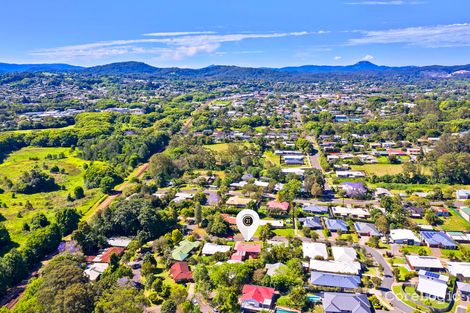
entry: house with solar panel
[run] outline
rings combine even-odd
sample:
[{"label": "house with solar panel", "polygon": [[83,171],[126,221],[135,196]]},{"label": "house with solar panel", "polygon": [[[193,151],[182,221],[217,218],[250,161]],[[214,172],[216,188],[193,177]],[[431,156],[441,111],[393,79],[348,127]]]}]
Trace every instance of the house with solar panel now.
[{"label": "house with solar panel", "polygon": [[445,232],[441,231],[421,231],[420,233],[424,240],[426,244],[430,247],[435,247],[445,249],[457,249],[457,245]]},{"label": "house with solar panel", "polygon": [[418,274],[418,278],[419,280],[418,285],[416,290],[423,295],[433,297],[439,299],[437,300],[445,301],[447,292],[449,277],[447,276],[432,272],[420,270]]}]

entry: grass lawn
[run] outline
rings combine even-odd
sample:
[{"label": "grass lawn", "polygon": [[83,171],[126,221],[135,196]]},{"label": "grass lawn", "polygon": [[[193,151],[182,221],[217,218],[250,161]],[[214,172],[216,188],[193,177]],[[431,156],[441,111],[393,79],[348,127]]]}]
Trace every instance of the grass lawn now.
[{"label": "grass lawn", "polygon": [[439,301],[425,297],[420,296],[416,291],[416,288],[411,286],[407,286],[406,288],[405,286],[405,292],[409,295],[413,297],[413,298],[420,299],[420,303],[421,302],[431,307],[438,309],[442,309],[447,307],[448,303],[440,301]]},{"label": "grass lawn", "polygon": [[404,281],[405,280],[405,276],[409,271],[408,269],[402,266],[397,266],[397,268],[398,268],[400,272],[399,279],[400,281]]},{"label": "grass lawn", "polygon": [[351,238],[354,243],[357,243],[359,240],[358,235],[356,233],[352,233],[350,234],[342,234],[340,237],[340,239],[347,241]]},{"label": "grass lawn", "polygon": [[383,164],[377,163],[379,164],[373,164],[355,165],[351,166],[352,170],[359,171],[363,171],[370,176],[370,175],[374,174],[377,176],[382,176],[387,174],[389,175],[393,175],[398,174],[402,172],[403,168],[402,164]]},{"label": "grass lawn", "polygon": [[280,166],[280,156],[279,156],[275,154],[271,151],[265,151],[264,154],[264,158],[265,158],[267,162],[269,162],[275,166]]},{"label": "grass lawn", "polygon": [[28,134],[34,132],[46,131],[55,130],[61,130],[72,129],[76,126],[74,125],[70,125],[68,126],[56,128],[52,128],[34,129],[20,130],[2,131],[2,134]]},{"label": "grass lawn", "polygon": [[458,214],[454,209],[450,208],[449,211],[450,215],[449,217],[441,218],[444,222],[440,227],[442,230],[447,231],[470,231],[470,222],[467,221]]},{"label": "grass lawn", "polygon": [[286,229],[274,229],[273,231],[276,235],[281,236],[287,237],[290,236],[294,237],[294,229],[290,228]]},{"label": "grass lawn", "polygon": [[[457,259],[461,259],[462,258],[462,254],[459,249],[456,250],[440,249],[443,258],[444,257],[450,259],[452,259],[448,256],[454,255]],[[461,247],[467,251],[470,251],[470,244],[462,244]]]},{"label": "grass lawn", "polygon": [[239,145],[243,145],[248,146],[251,144],[247,142],[238,142],[236,143],[221,143],[206,145],[204,145],[204,147],[210,150],[218,153],[223,152],[228,150],[228,148],[231,144],[239,146]]},{"label": "grass lawn", "polygon": [[407,298],[404,291],[403,290],[401,285],[396,285],[392,287],[393,293],[403,302],[412,307],[420,310],[426,312],[427,310],[423,307],[418,305]]},{"label": "grass lawn", "polygon": [[[74,207],[84,215],[103,195],[99,189],[85,190],[85,198],[71,202],[67,202],[67,194],[73,190],[76,186],[84,186],[83,174],[84,176],[83,164],[87,162],[76,157],[74,153],[71,153],[69,148],[49,148],[27,147],[13,153],[0,165],[0,177],[2,180],[0,187],[6,190],[4,194],[0,194],[0,202],[6,205],[8,208],[1,208],[0,213],[5,219],[5,225],[10,233],[12,240],[20,245],[26,241],[29,233],[22,230],[23,223],[30,221],[32,217],[39,213],[43,213],[50,219],[54,214],[54,209],[70,207]],[[36,167],[54,177],[57,184],[65,187],[65,190],[60,190],[44,193],[28,194],[16,194],[13,199],[13,195],[4,184],[3,178],[9,179],[15,184],[22,173],[30,170]],[[51,174],[48,169],[44,169],[44,164],[50,169],[54,165],[65,170],[65,174]],[[56,155],[60,153],[64,153],[66,157],[62,159],[48,160],[46,158],[47,154]],[[29,211],[24,208],[26,201],[30,201],[34,209]],[[17,214],[21,212],[21,217]]]},{"label": "grass lawn", "polygon": [[401,247],[400,251],[402,252],[406,251],[410,254],[416,254],[416,255],[420,254],[421,251],[425,251],[427,256],[429,256],[431,255],[431,251],[429,247],[425,246],[406,245],[405,245]]}]

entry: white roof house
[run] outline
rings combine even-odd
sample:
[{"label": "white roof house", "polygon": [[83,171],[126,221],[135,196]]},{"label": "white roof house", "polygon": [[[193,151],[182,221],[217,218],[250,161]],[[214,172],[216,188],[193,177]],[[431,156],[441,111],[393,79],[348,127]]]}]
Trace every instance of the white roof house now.
[{"label": "white roof house", "polygon": [[421,239],[414,233],[411,230],[407,229],[392,229],[390,232],[390,237],[393,243],[408,244],[419,244],[421,243]]},{"label": "white roof house", "polygon": [[260,220],[260,226],[267,225],[265,224],[269,224],[273,227],[282,227],[284,226],[284,222],[281,220]]},{"label": "white roof house", "polygon": [[425,271],[420,269],[419,274],[419,280],[417,288],[417,291],[430,296],[436,297],[441,299],[445,299],[447,290],[447,284],[449,277],[447,276]]},{"label": "white roof house", "polygon": [[443,264],[441,262],[438,258],[431,256],[424,256],[410,255],[406,255],[406,260],[409,266],[410,266],[412,270],[443,270],[444,268]]},{"label": "white roof house", "polygon": [[357,253],[355,249],[350,247],[340,247],[334,246],[333,248],[332,246],[332,251],[333,257],[335,261],[342,261],[351,262],[355,261],[357,257]]},{"label": "white roof house", "polygon": [[304,242],[302,243],[303,257],[308,257],[312,259],[313,259],[318,256],[324,257],[325,261],[328,257],[328,254],[326,244],[322,243],[308,242]]},{"label": "white roof house", "polygon": [[465,190],[461,189],[463,190],[457,190],[456,193],[456,199],[459,200],[465,200],[470,199],[470,190]]},{"label": "white roof house", "polygon": [[266,264],[265,267],[267,271],[266,274],[269,276],[273,276],[280,267],[286,266],[282,263],[276,263],[272,264]]},{"label": "white roof house", "polygon": [[470,262],[447,262],[448,269],[449,273],[456,277],[460,279],[466,279],[470,278]]},{"label": "white roof house", "polygon": [[126,248],[130,243],[131,243],[132,239],[127,237],[112,237],[108,239],[107,242],[109,246]]},{"label": "white roof house", "polygon": [[352,261],[330,261],[310,259],[310,269],[315,271],[335,273],[345,274],[358,275],[361,271],[361,264],[355,261],[351,262]]},{"label": "white roof house", "polygon": [[219,245],[211,243],[205,243],[202,250],[202,254],[205,255],[212,255],[218,252],[224,253],[230,251],[231,247],[227,245]]},{"label": "white roof house", "polygon": [[108,263],[92,263],[88,265],[84,271],[85,275],[87,275],[91,281],[96,281],[101,274],[109,267]]},{"label": "white roof house", "polygon": [[348,217],[349,216],[351,217],[366,218],[370,217],[370,214],[368,210],[363,208],[344,207],[340,206],[334,206],[336,207],[332,207],[332,214],[336,216]]}]

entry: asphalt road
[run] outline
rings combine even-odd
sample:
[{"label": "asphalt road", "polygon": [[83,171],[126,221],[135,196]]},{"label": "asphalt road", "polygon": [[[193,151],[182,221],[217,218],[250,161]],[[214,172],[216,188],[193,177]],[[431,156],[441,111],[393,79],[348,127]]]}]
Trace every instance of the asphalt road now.
[{"label": "asphalt road", "polygon": [[363,245],[366,251],[371,254],[376,261],[383,267],[384,278],[381,287],[382,291],[382,296],[389,302],[390,302],[393,307],[403,312],[408,313],[413,312],[413,308],[398,299],[395,295],[392,290],[392,286],[394,282],[393,272],[390,266],[381,253],[374,249],[368,246]]}]

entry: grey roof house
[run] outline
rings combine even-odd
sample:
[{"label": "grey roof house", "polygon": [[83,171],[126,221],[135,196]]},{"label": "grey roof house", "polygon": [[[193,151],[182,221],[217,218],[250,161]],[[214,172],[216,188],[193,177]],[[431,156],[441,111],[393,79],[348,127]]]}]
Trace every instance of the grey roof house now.
[{"label": "grey roof house", "polygon": [[375,236],[379,237],[382,235],[377,229],[375,225],[371,223],[357,222],[354,225],[355,229],[359,236]]},{"label": "grey roof house", "polygon": [[325,222],[327,229],[332,232],[336,232],[340,230],[343,232],[347,232],[348,231],[348,227],[346,223],[342,220],[338,219],[326,219]]},{"label": "grey roof house", "polygon": [[311,272],[310,283],[313,285],[331,287],[335,287],[343,289],[353,289],[358,288],[361,282],[361,278],[356,275],[345,275],[313,271]]},{"label": "grey roof house", "polygon": [[357,293],[353,294],[347,293],[339,293],[325,292],[323,296],[322,302],[325,313],[342,313],[346,312],[355,313],[371,313],[371,306],[369,301],[366,295]]}]

